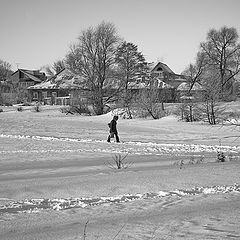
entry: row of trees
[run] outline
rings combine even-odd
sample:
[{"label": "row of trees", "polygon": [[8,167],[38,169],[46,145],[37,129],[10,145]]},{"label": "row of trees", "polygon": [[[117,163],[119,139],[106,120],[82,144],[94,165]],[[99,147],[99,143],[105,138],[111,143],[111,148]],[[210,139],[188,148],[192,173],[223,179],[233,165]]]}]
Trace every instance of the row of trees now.
[{"label": "row of trees", "polygon": [[[85,81],[84,86],[89,90],[88,101],[93,106],[94,112],[98,115],[104,113],[104,106],[114,100],[118,97],[123,107],[127,109],[129,117],[131,117],[131,105],[136,99],[128,89],[131,84],[132,87],[134,83],[144,82],[148,84],[150,90],[137,98],[151,115],[155,117],[154,113],[155,103],[163,101],[163,97],[155,92],[152,82],[154,80],[149,73],[148,65],[143,55],[133,43],[123,41],[117,33],[115,26],[111,23],[103,22],[95,27],[91,27],[81,32],[76,43],[71,46],[66,56],[63,60],[55,62],[52,68],[47,68],[48,74],[52,75],[64,68],[67,68],[73,72],[82,76]],[[191,90],[196,83],[201,84],[205,90],[204,100],[210,120],[216,104],[219,100],[229,100],[233,92],[234,79],[240,71],[240,45],[238,42],[238,35],[235,28],[222,27],[220,30],[213,29],[208,32],[206,41],[201,43],[197,54],[195,63],[189,65],[183,73],[187,76],[191,86],[188,93],[191,96]],[[11,68],[8,64],[0,62],[6,70]],[[5,72],[2,76],[6,76]]]},{"label": "row of trees", "polygon": [[[152,109],[155,107],[154,103],[163,101],[163,96],[160,96],[151,89],[152,83],[147,64],[142,53],[138,51],[137,46],[132,43],[123,41],[118,35],[116,29],[112,23],[108,23],[102,22],[101,24],[83,31],[80,35],[76,44],[71,46],[70,50],[64,61],[66,67],[72,71],[83,76],[90,93],[89,99],[94,108],[96,114],[102,114],[105,105],[113,100],[118,93],[118,95],[123,107],[127,109],[129,117],[131,117],[131,112],[130,108],[134,99],[130,91],[128,91],[129,84],[138,83],[141,81],[147,81],[150,88],[150,94],[146,92],[137,98],[147,110],[154,117]],[[238,41],[238,34],[235,28],[222,27],[218,30],[212,29],[208,32],[206,41],[201,43],[197,54],[195,63],[189,65],[182,74],[188,77],[190,84],[189,95],[191,95],[191,91],[194,85],[198,82],[205,89],[205,93],[203,97],[204,105],[206,109],[207,118],[214,124],[216,119],[214,117],[216,105],[220,100],[231,100],[233,95],[235,80],[240,71],[240,45]],[[109,94],[106,86],[113,86],[117,86],[116,91]]]},{"label": "row of trees", "polygon": [[218,105],[219,101],[235,100],[232,98],[235,96],[234,91],[236,91],[236,77],[239,77],[240,71],[240,44],[238,41],[238,34],[235,28],[222,27],[218,30],[212,29],[208,32],[207,37],[205,42],[200,43],[200,47],[196,57],[196,60],[194,64],[190,64],[183,73],[188,76],[191,83],[191,86],[188,93],[191,94],[191,90],[195,83],[199,83],[204,87],[205,93],[203,97],[203,103],[201,107],[201,112],[204,112],[210,124],[216,124],[216,116],[219,109]]},{"label": "row of trees", "polygon": [[184,72],[188,76],[189,76],[193,86],[197,82],[207,86],[214,86],[214,88],[221,99],[226,99],[232,91],[232,85],[234,77],[240,72],[240,45],[238,42],[238,35],[236,29],[232,28],[223,27],[219,30],[212,29],[208,32],[206,41],[201,43],[199,51],[197,54],[196,61],[194,64],[190,64]]},{"label": "row of trees", "polygon": [[[78,39],[78,43],[71,46],[70,52],[66,55],[65,64],[71,71],[84,77],[85,81],[85,85],[89,90],[89,100],[93,107],[95,114],[102,114],[104,110],[105,105],[116,99],[117,95],[122,101],[122,106],[128,108],[130,117],[131,115],[129,108],[132,97],[128,91],[129,83],[135,83],[141,80],[147,73],[147,64],[142,54],[138,50],[137,46],[132,43],[128,43],[122,40],[117,33],[115,26],[111,23],[103,22],[96,27],[92,27],[82,32]],[[111,91],[107,88],[111,88]]]}]

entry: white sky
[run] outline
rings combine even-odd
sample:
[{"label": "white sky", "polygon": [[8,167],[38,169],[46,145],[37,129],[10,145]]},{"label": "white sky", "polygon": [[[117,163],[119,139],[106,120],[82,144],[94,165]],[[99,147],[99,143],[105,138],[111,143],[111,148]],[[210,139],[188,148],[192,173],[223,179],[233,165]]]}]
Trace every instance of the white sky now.
[{"label": "white sky", "polygon": [[197,52],[201,41],[205,41],[208,30],[214,28],[218,29],[223,26],[235,27],[240,35],[240,0],[40,0],[0,0],[0,59],[11,63],[14,71],[17,67],[28,69],[38,69],[47,64],[51,64],[55,61],[63,58],[68,51],[71,43],[75,42],[81,31],[91,26],[95,26],[103,21],[112,22],[116,27],[120,36],[125,40],[138,45],[139,50],[143,53],[147,61],[151,62],[159,60],[167,64],[175,73],[181,73],[189,63],[194,61]]}]

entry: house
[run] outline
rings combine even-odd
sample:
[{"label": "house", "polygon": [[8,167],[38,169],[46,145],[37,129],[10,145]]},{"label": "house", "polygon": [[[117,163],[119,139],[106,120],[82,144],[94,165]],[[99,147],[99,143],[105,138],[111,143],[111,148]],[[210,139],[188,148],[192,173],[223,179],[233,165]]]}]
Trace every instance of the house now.
[{"label": "house", "polygon": [[[73,73],[66,69],[64,69],[51,78],[29,87],[28,88],[30,95],[30,101],[38,101],[47,104],[63,105],[76,104],[80,101],[87,101],[87,96],[89,95],[89,91],[85,83],[85,79],[82,77]],[[176,101],[176,88],[182,83],[187,81],[182,75],[176,74],[165,64],[161,62],[154,64],[149,64],[149,78],[133,82],[129,82],[128,91],[130,91],[134,94],[137,94],[145,89],[148,89],[150,85],[150,80],[154,82],[154,87],[158,90],[161,97],[163,101],[168,102],[172,102]],[[108,81],[106,81],[103,87],[106,92],[113,94],[119,89],[119,81],[116,79],[111,79]]]},{"label": "house", "polygon": [[28,101],[28,93],[27,88],[36,84],[38,84],[47,79],[45,73],[41,72],[38,70],[36,70],[18,69],[18,70],[10,74],[5,80],[0,83],[1,93],[2,96],[4,100],[2,101],[6,104],[22,103],[23,102]]},{"label": "house", "polygon": [[191,82],[188,81],[180,84],[177,89],[179,95],[179,99],[184,101],[184,100],[188,99],[187,100],[191,99],[192,100],[201,100],[204,94],[205,90],[203,86],[200,83],[196,82],[192,85]]},{"label": "house", "polygon": [[85,82],[83,78],[70,72],[69,70],[64,69],[49,79],[42,82],[33,86],[28,87],[30,97],[30,101],[34,101],[43,102],[44,104],[65,105],[74,104],[78,101],[86,101],[86,95],[89,93],[85,87]]},{"label": "house", "polygon": [[158,63],[153,63],[149,64],[150,79],[151,85],[152,83],[159,92],[159,98],[166,102],[174,102],[179,100],[177,94],[177,88],[178,88],[180,84],[184,83],[187,81],[185,76],[178,74],[174,73],[167,64],[160,62],[156,62]]},{"label": "house", "polygon": [[[174,73],[168,66],[167,64],[160,62],[156,62],[158,63],[149,63],[148,66],[148,72],[147,76],[137,80],[128,82],[128,92],[131,92],[131,96],[135,97],[136,96],[141,92],[151,87],[155,88],[158,92],[159,98],[161,101],[168,102],[172,102],[179,101],[179,98],[177,94],[177,89],[180,84],[188,82],[185,76],[178,74]],[[120,86],[116,85],[115,87],[116,89]]]},{"label": "house", "polygon": [[17,88],[26,89],[30,86],[41,83],[42,81],[46,80],[47,77],[46,77],[45,73],[41,72],[38,70],[33,70],[21,69],[16,70],[18,71],[13,72],[10,76],[6,81],[12,85],[12,86],[16,86]]},{"label": "house", "polygon": [[153,63],[149,64],[150,71],[151,77],[155,79],[158,83],[158,84],[160,88],[162,84],[163,87],[171,86],[171,87],[176,89],[181,83],[186,82],[186,80],[185,76],[178,74],[174,73],[169,67],[169,66],[164,63],[160,62],[156,62],[158,63]]}]

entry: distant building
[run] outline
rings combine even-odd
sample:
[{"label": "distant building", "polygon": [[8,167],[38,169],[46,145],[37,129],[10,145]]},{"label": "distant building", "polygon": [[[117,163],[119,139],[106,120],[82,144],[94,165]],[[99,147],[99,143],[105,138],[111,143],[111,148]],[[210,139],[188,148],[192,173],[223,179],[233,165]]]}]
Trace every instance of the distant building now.
[{"label": "distant building", "polygon": [[[87,96],[89,95],[89,91],[86,85],[86,81],[81,76],[74,74],[66,69],[64,69],[58,73],[54,76],[46,80],[28,87],[30,95],[30,101],[36,101],[43,102],[44,104],[67,105],[76,103],[78,101],[87,101]],[[179,85],[186,82],[186,78],[182,75],[174,73],[167,65],[161,62],[149,64],[149,77],[140,80],[134,81],[129,81],[128,91],[131,91],[134,95],[149,87],[150,80],[154,82],[154,87],[159,90],[159,95],[164,96],[164,101],[169,102],[173,102],[177,101],[177,89]],[[110,79],[104,83],[104,90],[113,93],[119,88],[119,81],[116,79]]]},{"label": "distant building", "polygon": [[187,81],[185,77],[185,76],[178,74],[174,73],[166,64],[161,62],[156,62],[158,63],[152,63],[148,64],[149,68],[149,78],[144,81],[137,84],[133,83],[130,83],[129,88],[132,92],[141,91],[141,89],[145,89],[149,88],[150,84],[156,89],[158,90],[159,94],[159,99],[161,99],[161,101],[170,102],[174,102],[178,100],[177,97],[177,89],[179,85],[186,82]]},{"label": "distant building", "polygon": [[86,96],[89,92],[85,89],[85,83],[83,78],[72,73],[68,69],[64,69],[47,80],[33,86],[28,87],[30,95],[30,101],[35,101],[42,102],[45,104],[63,105],[67,105],[77,103],[77,101],[86,101]]},{"label": "distant building", "polygon": [[12,85],[15,86],[19,88],[26,89],[30,86],[40,83],[45,80],[46,80],[46,76],[45,73],[41,72],[38,70],[32,70],[22,69],[18,69],[18,70],[11,74],[9,78],[6,81]]},{"label": "distant building", "polygon": [[152,76],[156,81],[158,83],[158,87],[167,88],[174,88],[176,89],[181,83],[186,82],[186,80],[185,76],[178,74],[174,73],[169,67],[169,66],[164,63],[160,62],[156,62],[158,63],[153,63],[149,64],[150,70],[150,72]]},{"label": "distant building", "polygon": [[44,72],[40,72],[39,70],[18,69],[18,70],[9,75],[4,81],[0,82],[0,86],[1,94],[3,100],[1,101],[5,104],[11,104],[24,102],[28,101],[28,95],[27,88],[36,84],[38,84],[45,80],[46,80],[46,76]]}]

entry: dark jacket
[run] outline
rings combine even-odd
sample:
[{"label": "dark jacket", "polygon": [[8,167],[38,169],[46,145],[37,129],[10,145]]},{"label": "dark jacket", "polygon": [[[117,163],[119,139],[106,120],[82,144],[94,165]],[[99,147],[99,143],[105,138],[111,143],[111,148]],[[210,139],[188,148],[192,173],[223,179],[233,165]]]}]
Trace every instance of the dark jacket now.
[{"label": "dark jacket", "polygon": [[110,126],[110,132],[117,133],[117,129],[116,124],[117,126],[117,122],[114,118],[113,120],[111,120],[110,124],[109,128]]}]

